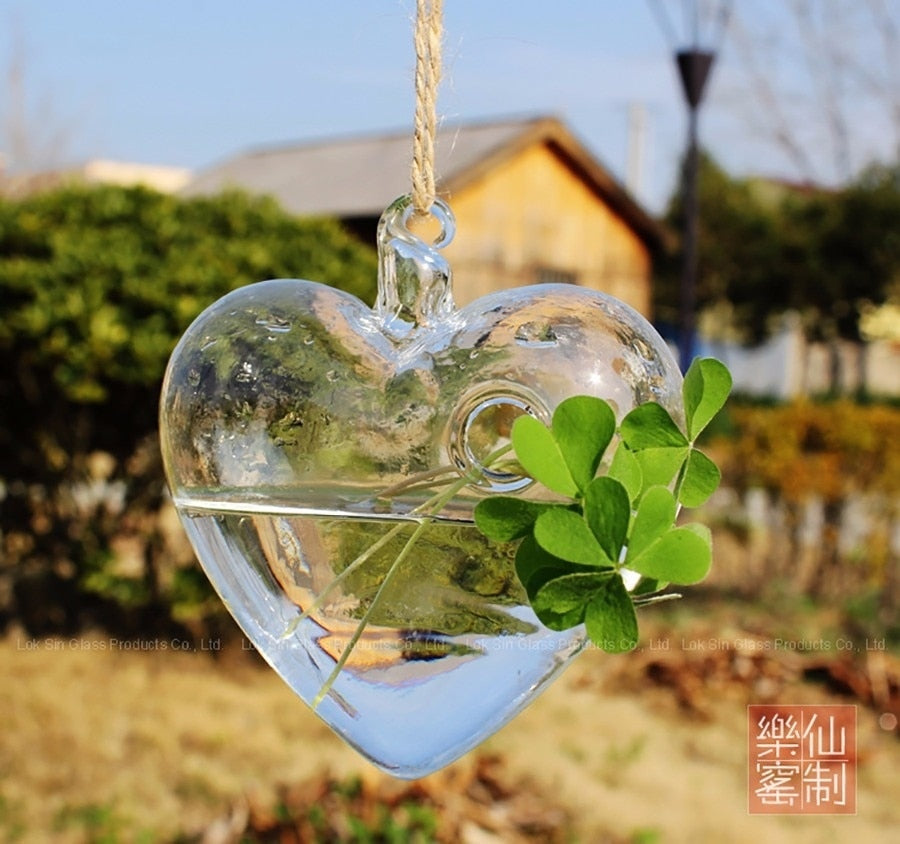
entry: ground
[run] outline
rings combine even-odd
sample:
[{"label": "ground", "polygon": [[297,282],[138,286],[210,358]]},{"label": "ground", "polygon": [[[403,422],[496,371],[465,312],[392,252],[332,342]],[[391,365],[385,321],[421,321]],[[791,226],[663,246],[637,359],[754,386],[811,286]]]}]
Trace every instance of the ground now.
[{"label": "ground", "polygon": [[[338,784],[358,781],[380,801],[430,800],[439,817],[434,837],[476,844],[513,841],[650,842],[867,842],[892,842],[900,823],[900,747],[896,725],[896,658],[878,649],[881,643],[847,638],[849,652],[822,654],[789,646],[759,653],[748,642],[775,641],[760,628],[776,623],[739,605],[685,601],[677,612],[647,611],[641,650],[623,657],[588,649],[557,682],[520,716],[449,770],[413,787],[389,781],[336,738],[276,676],[236,642],[225,653],[202,649],[217,643],[156,639],[153,650],[133,650],[96,632],[65,639],[34,640],[13,628],[0,643],[0,810],[0,840],[27,842],[230,840],[269,828],[305,794],[323,794],[322,775],[330,774]],[[855,703],[858,707],[858,813],[854,816],[750,816],[747,812],[747,704],[751,702],[804,703]],[[425,835],[393,840],[436,840]]]}]

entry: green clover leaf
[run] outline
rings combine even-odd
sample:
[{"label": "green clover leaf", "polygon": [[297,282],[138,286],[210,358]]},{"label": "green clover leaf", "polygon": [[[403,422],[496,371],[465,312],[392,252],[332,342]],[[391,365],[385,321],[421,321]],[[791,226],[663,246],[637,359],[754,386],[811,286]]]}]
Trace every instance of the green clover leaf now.
[{"label": "green clover leaf", "polygon": [[588,636],[595,645],[610,653],[620,653],[632,650],[638,645],[638,624],[633,602],[620,575],[610,578],[595,592],[586,608],[584,619]]},{"label": "green clover leaf", "polygon": [[625,488],[632,503],[638,499],[644,484],[641,466],[634,452],[624,447],[618,447],[614,454],[606,476],[619,481]]},{"label": "green clover leaf", "polygon": [[552,421],[552,431],[571,474],[579,490],[584,493],[596,474],[600,462],[615,432],[616,426],[615,415],[607,402],[590,396],[576,396],[563,401],[555,410]]},{"label": "green clover leaf", "polygon": [[644,449],[635,453],[635,458],[640,468],[642,477],[642,494],[652,487],[659,486],[668,486],[673,483],[681,471],[689,450],[687,446],[675,447],[652,447]]},{"label": "green clover leaf", "polygon": [[712,494],[718,487],[721,477],[720,471],[713,461],[700,451],[694,448],[690,450],[678,494],[679,501],[687,507],[698,507],[705,503]]},{"label": "green clover leaf", "polygon": [[574,498],[578,493],[578,488],[552,432],[539,420],[529,415],[522,415],[515,420],[511,433],[511,438],[518,461],[528,475],[551,490],[567,497]]},{"label": "green clover leaf", "polygon": [[546,626],[556,630],[565,630],[584,622],[587,633],[592,642],[607,652],[616,653],[632,650],[638,642],[638,627],[634,606],[620,575],[611,573],[578,573],[561,576],[546,583],[538,590],[532,603],[537,616]]},{"label": "green clover leaf", "polygon": [[626,565],[631,567],[631,562],[672,527],[676,515],[677,505],[673,494],[663,486],[654,486],[645,493],[636,511],[627,550]]},{"label": "green clover leaf", "polygon": [[656,402],[647,402],[636,407],[626,415],[621,424],[620,431],[623,441],[631,450],[636,451],[651,448],[686,448],[690,443],[665,409]]},{"label": "green clover leaf", "polygon": [[527,535],[521,542],[516,553],[515,564],[517,576],[525,589],[529,599],[532,602],[539,589],[548,581],[572,572],[572,566],[565,561],[551,555],[540,546],[532,535]]},{"label": "green clover leaf", "polygon": [[554,505],[545,504],[508,496],[497,496],[481,500],[476,506],[474,513],[475,523],[482,533],[490,539],[500,542],[507,542],[519,539],[530,533],[536,520],[541,513]]},{"label": "green clover leaf", "polygon": [[534,525],[534,536],[540,546],[549,553],[566,561],[586,565],[609,565],[614,560],[607,556],[582,514],[566,507],[558,506],[541,513]]},{"label": "green clover leaf", "polygon": [[630,517],[631,507],[628,493],[623,485],[617,480],[607,477],[598,477],[592,481],[585,492],[584,501],[584,519],[607,560],[614,563],[618,562],[620,553],[626,538]]},{"label": "green clover leaf", "polygon": [[542,623],[554,630],[566,630],[583,622],[587,607],[596,592],[604,587],[607,581],[617,576],[609,573],[579,573],[563,575],[544,584],[537,592],[532,602],[532,607]]},{"label": "green clover leaf", "polygon": [[712,358],[698,359],[694,360],[685,375],[682,391],[688,435],[693,442],[707,426],[723,406],[730,392],[732,385],[732,378],[727,368],[717,360]]},{"label": "green clover leaf", "polygon": [[693,524],[682,527],[670,529],[626,562],[628,568],[648,577],[663,581],[681,584],[691,584],[701,581],[708,573],[711,563],[711,537],[708,529],[701,525]]},{"label": "green clover leaf", "polygon": [[608,403],[600,399],[588,396],[576,396],[561,402],[556,409],[549,429],[534,417],[526,415],[518,417],[513,425],[511,438],[519,462],[529,475],[553,491],[572,498],[581,495],[595,475],[601,459],[615,432],[615,417]]}]

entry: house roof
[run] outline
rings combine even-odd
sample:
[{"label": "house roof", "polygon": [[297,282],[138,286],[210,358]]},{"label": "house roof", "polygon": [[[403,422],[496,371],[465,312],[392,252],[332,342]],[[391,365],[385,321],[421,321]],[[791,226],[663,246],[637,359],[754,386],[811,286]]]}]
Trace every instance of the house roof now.
[{"label": "house roof", "polygon": [[[412,144],[410,131],[400,133],[299,143],[247,151],[197,174],[182,191],[183,195],[208,195],[231,187],[274,196],[286,210],[299,215],[321,215],[347,218],[378,216],[408,185]],[[437,134],[435,157],[438,164],[438,191],[453,194],[528,146],[544,142],[652,247],[660,244],[666,239],[659,224],[646,212],[559,119],[546,117],[442,127]]]}]

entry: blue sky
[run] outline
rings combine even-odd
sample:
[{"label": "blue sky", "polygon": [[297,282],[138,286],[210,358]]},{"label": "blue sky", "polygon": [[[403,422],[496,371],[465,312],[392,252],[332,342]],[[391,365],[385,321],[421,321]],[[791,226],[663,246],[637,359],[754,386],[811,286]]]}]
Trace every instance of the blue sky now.
[{"label": "blue sky", "polygon": [[[0,69],[6,77],[17,50],[23,59],[26,125],[35,149],[66,162],[101,157],[201,168],[251,146],[411,127],[413,108],[412,0],[98,0],[0,0]],[[557,0],[553,3],[506,0],[445,0],[445,79],[440,90],[439,111],[444,122],[546,113],[562,116],[604,164],[622,179],[626,170],[629,111],[638,106],[647,115],[640,198],[657,211],[673,187],[685,132],[685,112],[667,38],[653,13],[651,0]],[[702,140],[731,171],[801,177],[795,162],[767,139],[767,106],[761,101],[746,47],[755,37],[761,49],[752,51],[816,161],[815,176],[826,181],[835,177],[821,126],[804,111],[804,98],[823,97],[802,63],[809,40],[791,41],[784,0],[736,0],[733,31],[724,40],[701,121]],[[898,136],[885,107],[844,85],[842,96],[852,130],[854,170],[872,156],[889,156]],[[860,17],[850,43],[873,60],[873,74],[891,74],[879,65],[878,33]],[[681,0],[661,0],[678,32],[685,33]],[[811,0],[832,12],[871,0]],[[7,128],[14,106],[7,90],[0,100],[0,115]]]}]

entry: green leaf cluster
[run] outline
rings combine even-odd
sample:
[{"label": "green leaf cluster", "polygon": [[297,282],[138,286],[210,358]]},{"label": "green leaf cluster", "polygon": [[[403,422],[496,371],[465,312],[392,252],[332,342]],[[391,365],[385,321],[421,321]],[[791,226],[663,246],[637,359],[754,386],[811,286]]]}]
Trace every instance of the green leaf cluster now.
[{"label": "green leaf cluster", "polygon": [[[157,425],[160,385],[172,349],[191,321],[215,300],[241,285],[276,277],[304,277],[347,290],[371,302],[375,296],[376,252],[359,243],[334,220],[295,218],[271,200],[234,192],[212,197],[185,199],[142,188],[72,185],[21,197],[0,196],[0,488],[8,493],[0,508],[0,582],[50,584],[40,590],[41,615],[63,630],[87,607],[101,606],[94,596],[81,605],[82,593],[90,590],[124,606],[199,606],[209,595],[191,584],[183,595],[163,531],[158,514],[164,485],[158,455]],[[101,489],[127,488],[124,516],[100,503],[86,510],[71,503],[70,485],[87,481]],[[143,574],[117,575],[110,543],[121,535],[140,536],[145,548]],[[93,476],[93,453],[113,458],[114,474],[108,479]],[[0,589],[0,618],[9,607],[5,588]]]},{"label": "green leaf cluster", "polygon": [[[895,296],[900,262],[900,161],[868,167],[851,183],[839,189],[791,185],[770,180],[733,178],[706,153],[700,156],[699,187],[700,218],[698,247],[700,268],[696,292],[698,311],[715,315],[717,326],[751,343],[763,341],[777,323],[771,317],[791,310],[800,314],[804,330],[810,340],[860,340],[860,319],[866,307],[881,304]],[[654,285],[654,312],[659,320],[674,323],[678,320],[680,277],[683,264],[682,246],[661,257]],[[675,231],[683,230],[684,198],[677,192],[671,199],[665,222]]]},{"label": "green leaf cluster", "polygon": [[213,197],[184,199],[143,188],[75,186],[13,200],[0,200],[0,299],[3,303],[3,319],[0,323],[0,352],[11,365],[6,376],[20,380],[23,393],[32,382],[57,391],[75,403],[105,403],[122,385],[158,388],[171,350],[188,325],[207,305],[237,287],[269,278],[305,277],[340,287],[371,301],[376,273],[375,252],[354,241],[335,221],[292,217],[271,200],[235,192]]},{"label": "green leaf cluster", "polygon": [[[584,623],[590,640],[609,653],[634,649],[639,635],[634,603],[650,601],[652,594],[670,583],[691,584],[704,578],[711,564],[710,531],[700,524],[674,526],[679,506],[696,507],[710,496],[720,481],[719,469],[693,444],[724,404],[732,385],[728,370],[715,359],[697,359],[688,370],[683,383],[684,432],[661,405],[651,402],[640,405],[626,415],[617,431],[614,413],[606,400],[588,396],[569,397],[556,408],[549,428],[530,415],[517,419],[510,434],[517,459],[529,476],[564,499],[554,504],[504,495],[481,500],[475,511],[475,523],[487,537],[500,542],[518,541],[515,568],[537,617],[551,629],[564,630]],[[633,599],[623,576],[630,572],[640,577]],[[606,474],[596,475],[605,458],[609,461]]]}]

